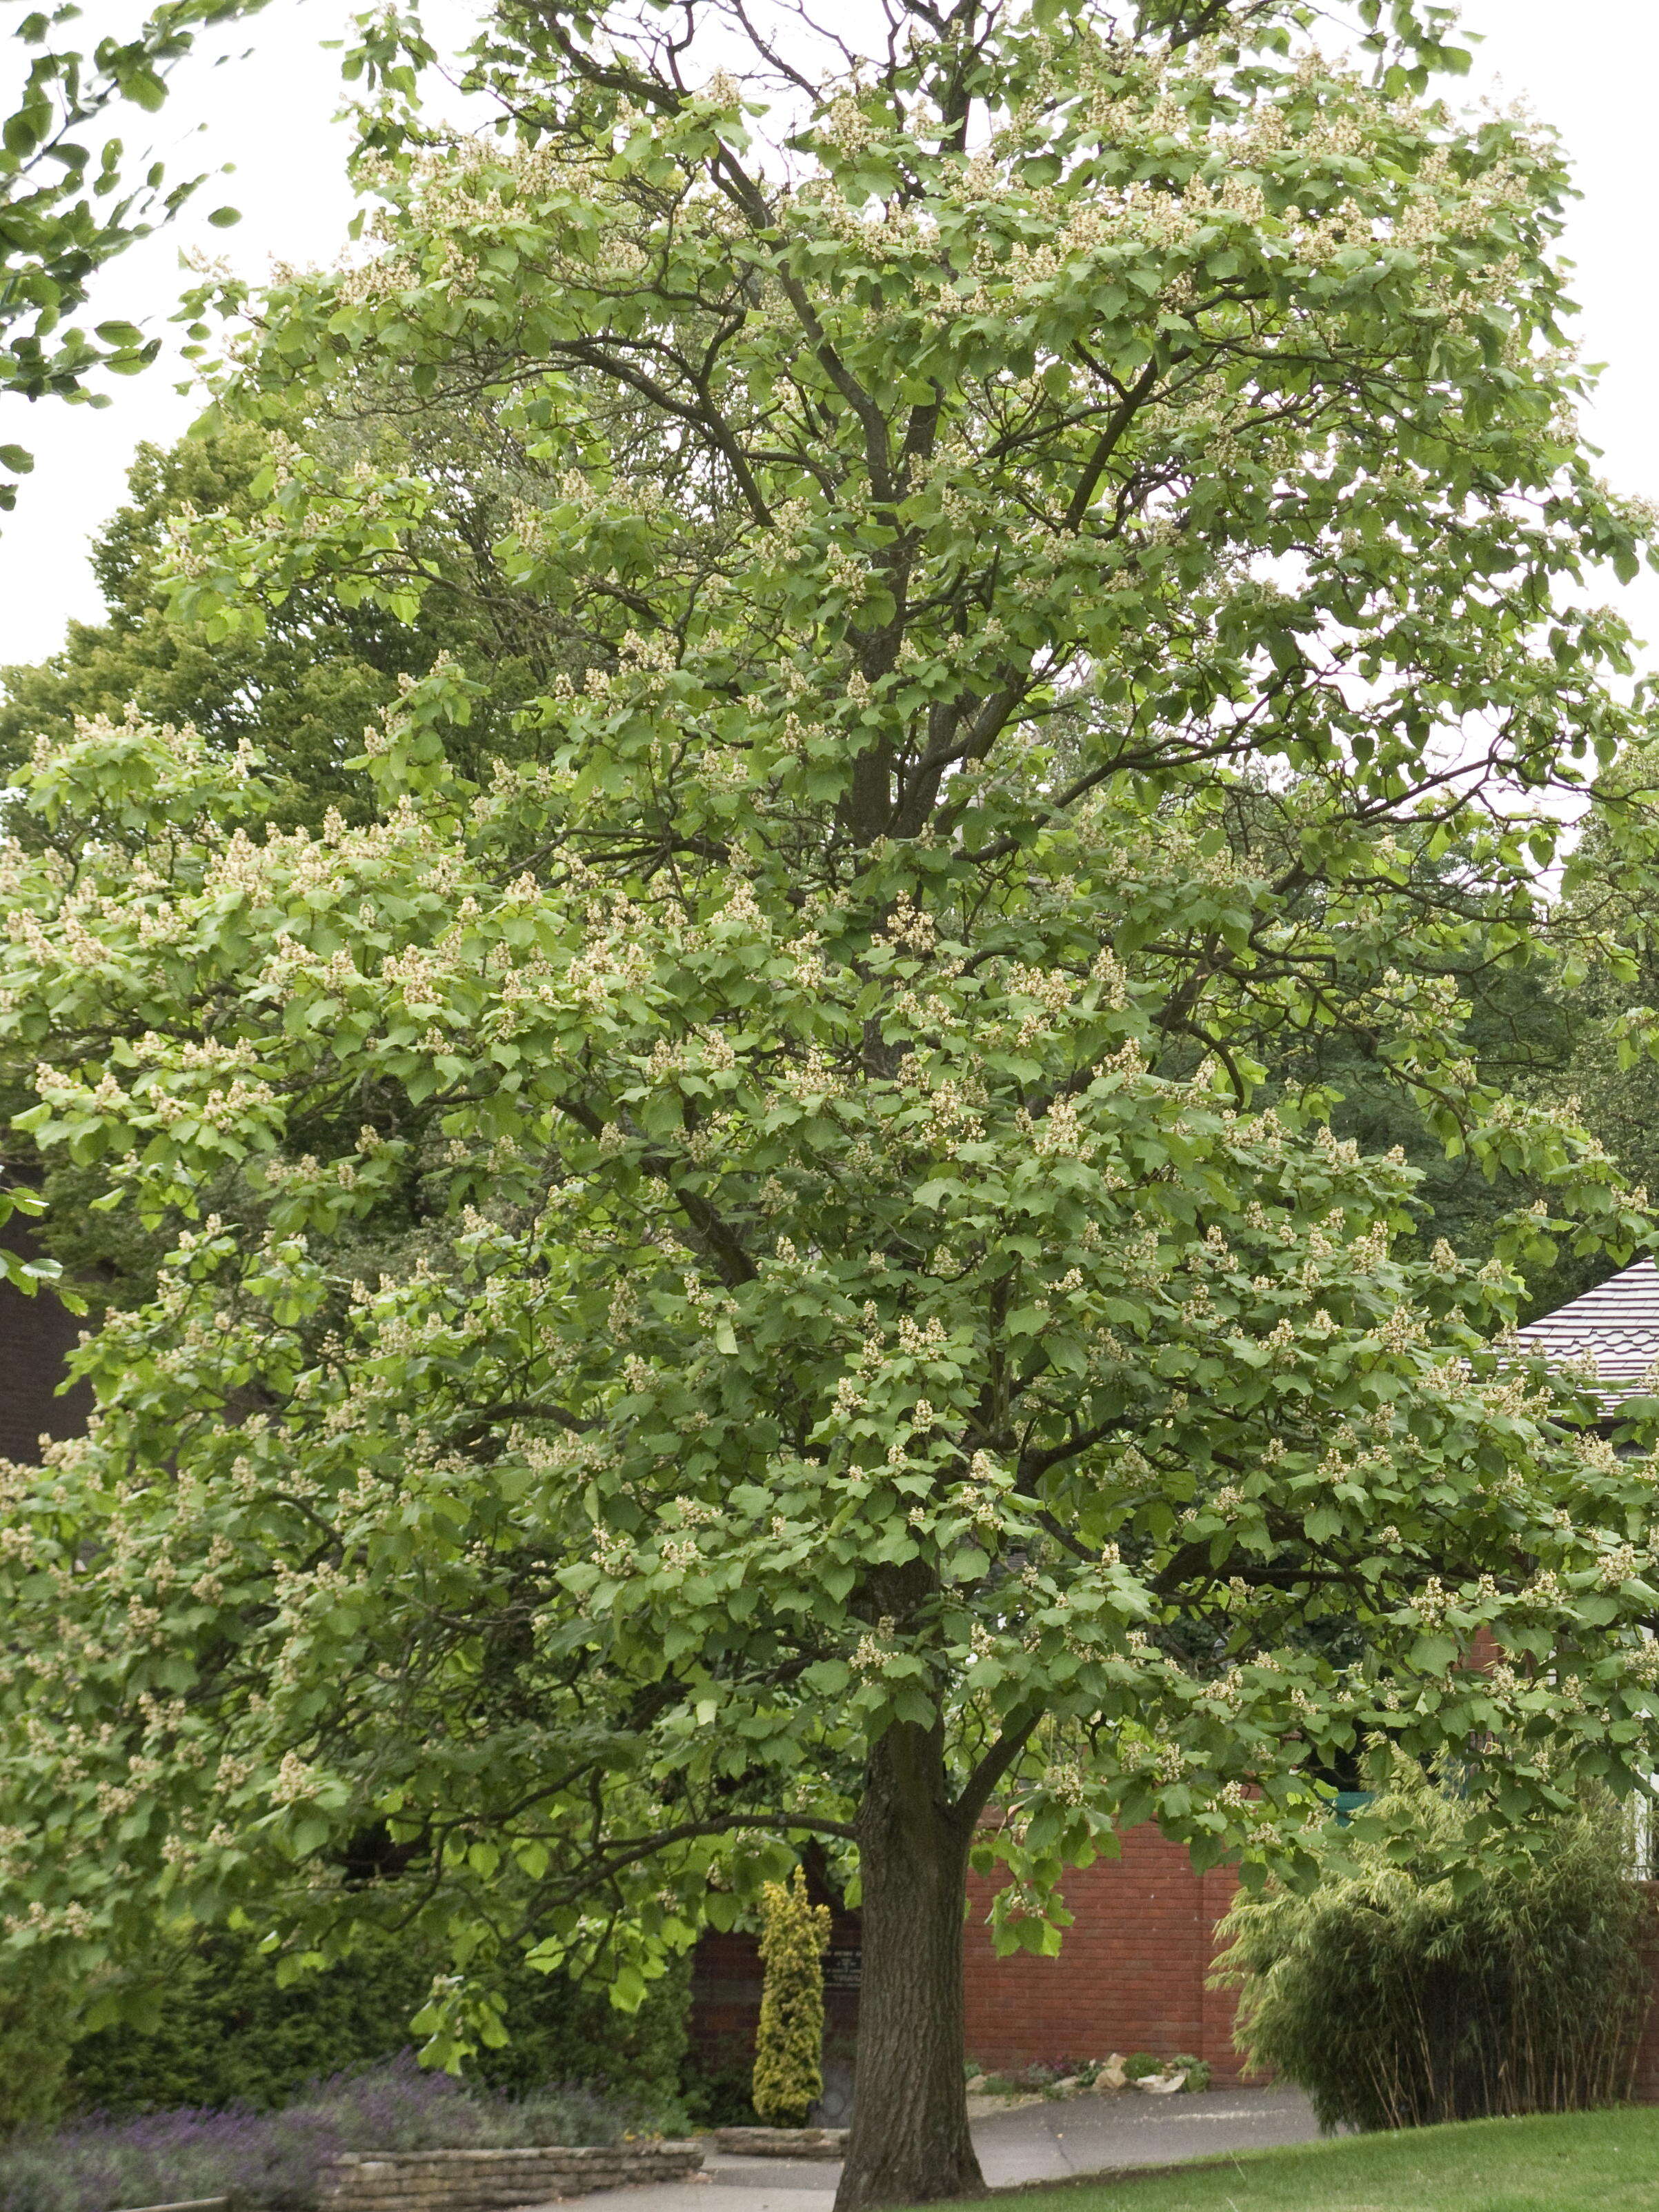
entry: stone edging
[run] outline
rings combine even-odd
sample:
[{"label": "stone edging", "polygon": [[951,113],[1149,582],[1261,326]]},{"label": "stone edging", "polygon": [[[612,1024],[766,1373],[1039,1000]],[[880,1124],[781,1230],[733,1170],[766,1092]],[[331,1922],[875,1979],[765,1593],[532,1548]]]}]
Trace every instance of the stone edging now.
[{"label": "stone edging", "polygon": [[228,2196],[219,2196],[140,2209],[142,2212],[228,2212],[232,2202]]},{"label": "stone edging", "polygon": [[712,2139],[715,2148],[722,2153],[757,2157],[837,2160],[844,2156],[848,2130],[843,2129],[748,2126],[715,2129]]},{"label": "stone edging", "polygon": [[637,2142],[610,2146],[444,2150],[344,2154],[329,2162],[318,2200],[326,2212],[509,2212],[510,2208],[545,2203],[559,2197],[635,2184],[684,2179],[702,2167],[704,2150],[695,2142]]}]

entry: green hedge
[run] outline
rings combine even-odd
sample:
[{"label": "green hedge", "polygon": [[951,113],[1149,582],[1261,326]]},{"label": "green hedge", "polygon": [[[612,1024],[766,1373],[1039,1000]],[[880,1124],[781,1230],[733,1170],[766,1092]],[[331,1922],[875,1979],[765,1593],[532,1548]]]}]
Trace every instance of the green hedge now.
[{"label": "green hedge", "polygon": [[61,2115],[66,2105],[65,2079],[76,2010],[60,1985],[21,1960],[14,1960],[6,1982],[0,1985],[0,2140],[21,2127],[52,2121]]},{"label": "green hedge", "polygon": [[[236,2102],[270,2109],[312,2080],[391,2055],[413,2041],[408,2023],[429,1989],[434,1965],[392,1938],[382,1938],[349,1961],[286,1990],[278,1985],[274,1959],[259,1952],[252,1938],[216,1933],[181,1951],[157,1976],[158,2019],[147,2031],[117,2023],[76,2042],[56,2101],[60,2111],[101,2111],[118,2115],[186,2105],[216,2107]],[[489,2087],[520,2094],[555,2081],[637,2088],[665,2100],[677,2096],[687,2043],[685,2021],[690,1967],[687,1960],[653,1987],[639,2012],[624,2015],[611,2005],[603,1990],[520,1967],[507,1987],[508,2045],[481,2053],[468,2071]],[[3,2014],[0,2012],[0,2061],[3,2060]]]}]

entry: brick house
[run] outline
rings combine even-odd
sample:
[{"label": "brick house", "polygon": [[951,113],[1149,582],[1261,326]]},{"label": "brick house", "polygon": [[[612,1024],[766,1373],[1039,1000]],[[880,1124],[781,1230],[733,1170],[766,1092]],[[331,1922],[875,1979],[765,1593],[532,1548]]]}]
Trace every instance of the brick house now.
[{"label": "brick house", "polygon": [[1542,1353],[1558,1363],[1571,1360],[1592,1361],[1610,1409],[1639,1389],[1659,1364],[1659,1265],[1650,1257],[1638,1261],[1519,1331],[1519,1341],[1527,1351]]}]

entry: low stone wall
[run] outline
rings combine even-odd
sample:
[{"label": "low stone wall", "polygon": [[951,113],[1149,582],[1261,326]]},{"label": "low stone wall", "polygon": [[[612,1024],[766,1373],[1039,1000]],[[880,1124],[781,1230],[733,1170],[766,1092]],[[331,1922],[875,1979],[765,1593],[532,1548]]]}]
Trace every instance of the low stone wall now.
[{"label": "low stone wall", "polygon": [[704,2151],[696,2142],[627,2142],[612,2147],[463,2149],[347,2154],[331,2161],[319,2199],[327,2212],[497,2212],[632,2184],[681,2179],[702,2167]]},{"label": "low stone wall", "polygon": [[849,2130],[843,2129],[744,2126],[717,2129],[712,2136],[716,2149],[721,2153],[760,2157],[824,2160],[840,2160],[844,2156]]}]

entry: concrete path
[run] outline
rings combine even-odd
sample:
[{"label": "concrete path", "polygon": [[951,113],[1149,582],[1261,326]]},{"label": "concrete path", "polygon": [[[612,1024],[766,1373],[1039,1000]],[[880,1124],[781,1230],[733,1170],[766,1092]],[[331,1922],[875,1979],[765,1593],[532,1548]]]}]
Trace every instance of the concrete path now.
[{"label": "concrete path", "polygon": [[1224,2150],[1268,2150],[1276,2143],[1308,2143],[1318,2134],[1311,2107],[1299,2088],[1212,2088],[1191,2097],[1068,2097],[1059,2104],[1033,2104],[980,2121],[972,2134],[984,2177],[994,2191],[1024,2181],[1063,2181],[1070,2174],[1096,2174],[1109,2166],[1173,2166],[1182,2159],[1211,2159]]},{"label": "concrete path", "polygon": [[1026,2107],[981,2120],[972,2130],[987,2183],[993,2187],[1051,2180],[1121,2166],[1172,2163],[1248,2148],[1260,2148],[1312,2140],[1318,2132],[1308,2100],[1296,2088],[1228,2088],[1160,2099],[1130,2094],[1107,2099],[1082,2097]]},{"label": "concrete path", "polygon": [[[1318,2133],[1306,2098],[1292,2088],[1230,2089],[1156,2099],[1131,2094],[1108,2099],[1085,2097],[1021,2106],[975,2121],[972,2132],[987,2183],[994,2188],[1066,2179],[1124,2166],[1161,2165],[1311,2140]],[[709,2152],[702,2176],[692,2182],[651,2185],[568,2200],[561,2211],[623,2212],[830,2212],[841,2168],[837,2162],[748,2158]]]}]

